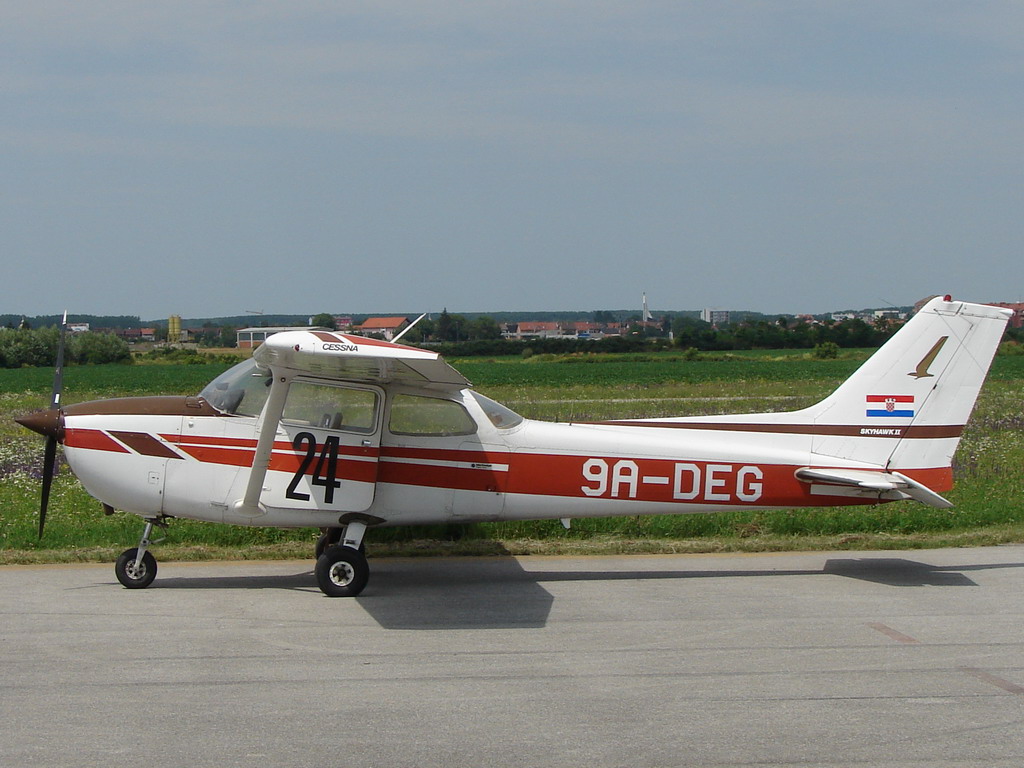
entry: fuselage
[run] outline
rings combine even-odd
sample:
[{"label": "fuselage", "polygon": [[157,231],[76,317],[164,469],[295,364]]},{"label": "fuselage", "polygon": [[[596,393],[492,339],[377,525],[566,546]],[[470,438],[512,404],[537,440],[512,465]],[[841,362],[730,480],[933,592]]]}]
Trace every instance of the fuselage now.
[{"label": "fuselage", "polygon": [[[316,391],[303,392],[304,402],[284,414],[276,433],[258,510],[238,510],[259,438],[260,416],[224,413],[198,397],[131,398],[73,405],[64,409],[64,444],[68,462],[89,493],[107,505],[147,517],[167,516],[238,524],[291,527],[343,525],[347,515],[360,514],[380,525],[706,512],[732,508],[761,508],[875,503],[881,499],[799,481],[793,473],[802,466],[827,466],[878,471],[878,466],[814,455],[813,434],[798,429],[760,433],[709,422],[622,425],[549,423],[524,419],[467,389],[437,392],[402,385],[331,387],[331,394],[362,409],[350,424],[339,414],[335,424]],[[946,471],[921,468],[918,477],[941,489],[949,484]]]}]

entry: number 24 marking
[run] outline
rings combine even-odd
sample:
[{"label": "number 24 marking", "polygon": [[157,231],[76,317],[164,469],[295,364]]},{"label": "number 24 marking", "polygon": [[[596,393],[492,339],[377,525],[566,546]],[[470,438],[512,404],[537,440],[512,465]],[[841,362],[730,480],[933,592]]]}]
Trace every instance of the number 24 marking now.
[{"label": "number 24 marking", "polygon": [[[324,487],[324,504],[333,504],[335,490],[341,486],[341,482],[337,478],[337,471],[339,455],[339,439],[336,435],[326,438],[312,473],[311,485]],[[298,484],[306,475],[316,456],[317,438],[310,432],[299,432],[292,442],[295,451],[305,451],[299,467],[288,486],[285,494],[287,498],[305,501],[310,501],[310,494],[297,491]]]}]

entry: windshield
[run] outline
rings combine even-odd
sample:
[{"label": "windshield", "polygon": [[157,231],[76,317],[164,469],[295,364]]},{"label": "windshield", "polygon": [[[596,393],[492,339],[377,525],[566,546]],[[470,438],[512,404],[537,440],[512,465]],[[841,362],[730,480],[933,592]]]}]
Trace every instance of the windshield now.
[{"label": "windshield", "polygon": [[521,423],[525,418],[503,405],[474,391],[469,392],[481,407],[493,425],[500,429],[507,429],[515,426]]},{"label": "windshield", "polygon": [[248,359],[230,368],[211,382],[198,395],[216,409],[224,413],[248,416],[259,416],[269,394],[271,380],[270,371],[258,368],[255,360]]}]

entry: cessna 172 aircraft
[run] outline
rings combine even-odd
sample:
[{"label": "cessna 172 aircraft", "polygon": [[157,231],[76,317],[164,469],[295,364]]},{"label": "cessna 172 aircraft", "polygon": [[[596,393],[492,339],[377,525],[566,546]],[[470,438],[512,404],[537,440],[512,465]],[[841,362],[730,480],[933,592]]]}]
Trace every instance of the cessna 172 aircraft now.
[{"label": "cessna 172 aircraft", "polygon": [[62,442],[68,463],[87,491],[106,507],[138,514],[145,522],[141,541],[117,558],[116,577],[127,588],[147,587],[158,568],[150,550],[153,527],[177,517],[245,525],[321,528],[315,572],[320,589],[329,596],[356,596],[366,587],[370,570],[363,549],[364,536],[372,527],[431,523],[539,519],[718,511],[727,509],[870,504],[907,498],[940,508],[952,506],[939,494],[952,488],[951,460],[1011,313],[1000,308],[934,298],[830,396],[807,409],[791,412],[554,424],[529,420],[474,391],[469,382],[432,351],[327,331],[286,331],[272,336],[248,359],[225,372],[194,397],[150,397],[103,400],[60,407],[60,359],[51,407],[18,420],[48,438],[39,531],[42,535],[56,443]]}]

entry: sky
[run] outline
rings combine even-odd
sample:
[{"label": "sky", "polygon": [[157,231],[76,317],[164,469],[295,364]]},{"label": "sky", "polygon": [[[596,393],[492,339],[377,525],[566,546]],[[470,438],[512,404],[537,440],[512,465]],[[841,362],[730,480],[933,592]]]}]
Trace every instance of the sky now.
[{"label": "sky", "polygon": [[644,291],[654,311],[709,308],[797,313],[909,304],[934,293],[975,301],[1020,301],[1024,293],[1024,3],[928,0],[836,2],[621,2],[562,0],[535,2],[178,0],[170,3],[35,1],[0,5],[0,313],[218,317],[246,313],[588,310],[638,308]]}]

